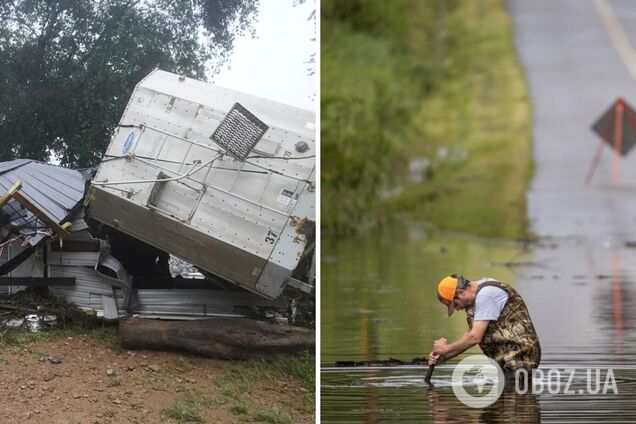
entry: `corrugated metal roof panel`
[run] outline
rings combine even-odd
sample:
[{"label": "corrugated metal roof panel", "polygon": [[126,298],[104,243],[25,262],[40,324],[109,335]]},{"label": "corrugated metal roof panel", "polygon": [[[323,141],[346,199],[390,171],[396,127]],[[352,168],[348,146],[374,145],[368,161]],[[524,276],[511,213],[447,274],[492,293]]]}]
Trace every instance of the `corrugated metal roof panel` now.
[{"label": "corrugated metal roof panel", "polygon": [[65,175],[58,172],[51,172],[50,166],[34,163],[19,168],[13,171],[22,180],[33,181],[40,192],[46,193],[53,192],[56,194],[54,200],[60,205],[69,209],[73,207],[83,197],[84,189],[84,180],[80,173],[70,174]]},{"label": "corrugated metal roof panel", "polygon": [[27,159],[18,159],[4,162],[0,162],[0,174],[11,170],[21,166],[27,163],[31,162],[31,160]]},{"label": "corrugated metal roof panel", "polygon": [[[86,180],[80,172],[66,168],[24,159],[19,159],[14,161],[0,162],[0,194],[6,192],[18,181],[22,182],[20,193],[57,223],[61,223],[68,219],[71,212],[83,198]],[[16,201],[11,201],[1,209],[2,215],[9,217],[13,229],[21,229],[20,234],[25,235],[37,228],[48,227],[36,218],[30,212],[25,210]],[[30,244],[35,244],[43,237],[39,235],[29,239]]]}]

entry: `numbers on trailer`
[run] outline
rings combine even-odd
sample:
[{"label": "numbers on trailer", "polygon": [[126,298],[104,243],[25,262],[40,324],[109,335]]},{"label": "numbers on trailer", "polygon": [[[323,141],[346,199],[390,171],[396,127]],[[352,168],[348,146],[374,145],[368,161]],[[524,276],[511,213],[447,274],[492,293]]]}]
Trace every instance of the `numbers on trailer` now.
[{"label": "numbers on trailer", "polygon": [[277,234],[270,230],[269,230],[265,238],[265,242],[269,244],[274,244],[278,236]]}]

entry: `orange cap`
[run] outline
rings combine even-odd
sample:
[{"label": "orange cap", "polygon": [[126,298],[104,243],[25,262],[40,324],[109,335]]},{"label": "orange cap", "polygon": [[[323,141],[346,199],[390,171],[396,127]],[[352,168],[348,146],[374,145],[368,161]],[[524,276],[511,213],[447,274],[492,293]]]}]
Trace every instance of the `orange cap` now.
[{"label": "orange cap", "polygon": [[457,278],[451,276],[447,276],[440,281],[438,285],[437,292],[438,298],[442,303],[448,307],[448,316],[451,316],[454,311],[454,304],[455,294],[458,282]]}]

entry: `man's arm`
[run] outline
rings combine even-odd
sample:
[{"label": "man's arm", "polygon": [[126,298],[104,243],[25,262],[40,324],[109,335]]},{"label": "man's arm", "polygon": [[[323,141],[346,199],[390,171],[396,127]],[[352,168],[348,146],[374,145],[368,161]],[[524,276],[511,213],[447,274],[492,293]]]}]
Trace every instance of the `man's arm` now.
[{"label": "man's arm", "polygon": [[456,356],[475,345],[480,343],[485,333],[490,321],[481,320],[479,321],[474,321],[472,328],[468,331],[457,341],[449,344],[445,339],[436,340],[433,347],[433,351],[429,356],[429,364],[436,364],[441,358],[443,362]]}]

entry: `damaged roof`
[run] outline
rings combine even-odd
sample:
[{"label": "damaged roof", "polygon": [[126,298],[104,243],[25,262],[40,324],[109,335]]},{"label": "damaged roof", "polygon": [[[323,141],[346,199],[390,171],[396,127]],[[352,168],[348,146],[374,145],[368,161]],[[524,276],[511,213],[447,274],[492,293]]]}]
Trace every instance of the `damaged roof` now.
[{"label": "damaged roof", "polygon": [[17,191],[0,210],[0,227],[4,230],[2,234],[5,239],[13,235],[20,235],[32,245],[36,244],[46,236],[45,231],[57,228],[69,219],[84,197],[85,184],[86,180],[82,173],[74,170],[27,159],[17,159],[9,162],[0,162],[0,196],[8,193],[14,188],[16,183],[21,182],[21,187]]}]

